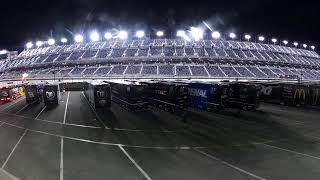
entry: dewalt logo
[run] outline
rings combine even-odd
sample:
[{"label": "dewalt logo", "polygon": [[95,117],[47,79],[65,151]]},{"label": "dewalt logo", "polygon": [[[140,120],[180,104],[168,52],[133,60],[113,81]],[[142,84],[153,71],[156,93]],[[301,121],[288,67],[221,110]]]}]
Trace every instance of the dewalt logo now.
[{"label": "dewalt logo", "polygon": [[299,100],[305,100],[306,98],[305,90],[303,89],[296,89],[294,95],[294,99],[295,101],[298,97]]}]

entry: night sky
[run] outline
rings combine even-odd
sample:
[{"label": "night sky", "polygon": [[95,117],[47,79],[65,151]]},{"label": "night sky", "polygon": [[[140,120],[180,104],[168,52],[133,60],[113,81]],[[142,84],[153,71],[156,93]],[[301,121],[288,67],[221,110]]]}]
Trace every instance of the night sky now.
[{"label": "night sky", "polygon": [[0,49],[8,49],[10,50],[21,49],[27,41],[46,40],[52,34],[54,38],[59,38],[63,36],[70,37],[72,33],[77,33],[82,32],[87,33],[94,29],[103,32],[110,28],[125,29],[134,31],[142,28],[152,31],[160,29],[166,30],[166,35],[179,29],[187,29],[191,26],[201,25],[202,21],[206,21],[216,30],[226,33],[233,31],[239,34],[250,33],[255,36],[262,35],[283,39],[287,39],[292,42],[297,40],[300,44],[305,43],[315,45],[319,48],[320,36],[318,35],[320,31],[319,8],[320,3],[306,0],[297,1],[291,0],[284,1],[278,0],[195,0],[191,1],[161,0],[157,1],[149,0],[115,0],[111,1],[107,0],[25,0],[23,1],[7,0],[1,2],[0,11],[0,16],[2,20],[0,31]]}]

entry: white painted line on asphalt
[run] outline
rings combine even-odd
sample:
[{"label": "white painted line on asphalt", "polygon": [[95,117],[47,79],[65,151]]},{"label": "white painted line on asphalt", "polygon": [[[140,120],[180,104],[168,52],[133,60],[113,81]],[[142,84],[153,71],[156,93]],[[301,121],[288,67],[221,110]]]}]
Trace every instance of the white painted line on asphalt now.
[{"label": "white painted line on asphalt", "polygon": [[11,157],[15,150],[18,146],[22,139],[26,134],[28,131],[26,128],[23,134],[18,141],[9,155],[4,163],[1,168],[4,169],[4,168]]},{"label": "white painted line on asphalt", "polygon": [[15,113],[15,114],[19,114],[19,113],[29,106],[29,104],[26,104],[25,106]]},{"label": "white painted line on asphalt", "polygon": [[9,178],[8,180],[10,179],[11,180],[18,180],[20,179],[16,177],[10,173],[5,170],[1,168],[0,167],[0,172],[1,170],[3,174]]},{"label": "white painted line on asphalt", "polygon": [[0,125],[0,127],[6,123],[2,122]]},{"label": "white painted line on asphalt", "polygon": [[65,108],[64,117],[63,124],[67,123],[66,122],[66,118],[68,105],[70,92],[68,92],[68,94]]},{"label": "white painted line on asphalt", "polygon": [[105,129],[112,129],[110,128],[102,121],[100,117],[96,112],[87,99],[84,94],[84,92],[82,92],[82,94],[84,98],[88,104],[91,109],[94,113],[96,117],[102,125],[103,125]]},{"label": "white painted line on asphalt", "polygon": [[85,125],[75,124],[69,123],[65,123],[65,125],[79,127],[87,128],[96,129],[102,129],[102,127],[92,126]]},{"label": "white painted line on asphalt", "polygon": [[272,148],[288,152],[299,155],[315,159],[320,160],[320,157],[314,156],[307,154],[291,150],[284,148],[279,147],[267,144],[262,143],[261,145],[262,145]]},{"label": "white painted line on asphalt", "polygon": [[46,106],[44,106],[44,107],[34,119],[38,119],[38,118],[46,108]]},{"label": "white painted line on asphalt", "polygon": [[10,107],[11,107],[24,99],[26,98],[24,97],[22,98],[21,98],[13,103],[7,106],[0,110],[2,111],[8,109]]},{"label": "white painted line on asphalt", "polygon": [[151,180],[151,178],[138,164],[129,154],[120,144],[119,147],[121,150],[127,157],[135,166],[143,175],[147,180]]},{"label": "white painted line on asphalt", "polygon": [[242,169],[225,161],[222,160],[207,153],[199,150],[196,148],[195,147],[195,151],[212,159],[217,161],[221,163],[238,171],[248,175],[254,178],[261,180],[266,180],[265,178],[258,176],[252,173]]},{"label": "white painted line on asphalt", "polygon": [[64,149],[64,139],[65,138],[61,137],[61,152],[60,167],[60,180],[63,180],[63,175],[64,165],[63,167],[64,164],[63,157],[64,153],[63,155]]}]

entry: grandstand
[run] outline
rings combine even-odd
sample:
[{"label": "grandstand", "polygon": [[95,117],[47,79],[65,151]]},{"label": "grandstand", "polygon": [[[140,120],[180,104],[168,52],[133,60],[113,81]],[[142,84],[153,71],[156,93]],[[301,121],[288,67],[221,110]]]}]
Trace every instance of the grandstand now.
[{"label": "grandstand", "polygon": [[104,41],[58,45],[30,48],[23,51],[14,59],[0,60],[0,78],[13,80],[16,79],[21,79],[23,73],[28,73],[30,79],[45,78],[49,79],[54,78],[94,78],[92,77],[106,78],[110,77],[117,78],[150,78],[221,79],[253,79],[257,80],[276,79],[289,79],[320,80],[320,56],[314,51],[272,44],[257,43],[248,41],[244,42],[218,39],[216,40],[209,40],[189,41],[182,38],[172,39],[141,39],[132,39],[134,40],[111,39]]}]

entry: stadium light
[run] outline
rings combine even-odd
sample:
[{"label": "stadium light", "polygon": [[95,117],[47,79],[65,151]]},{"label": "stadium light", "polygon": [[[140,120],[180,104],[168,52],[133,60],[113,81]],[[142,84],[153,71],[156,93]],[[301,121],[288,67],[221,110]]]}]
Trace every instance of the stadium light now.
[{"label": "stadium light", "polygon": [[236,34],[234,33],[230,33],[229,36],[231,39],[235,39],[236,38]]},{"label": "stadium light", "polygon": [[120,31],[118,34],[118,38],[121,39],[127,39],[128,37],[128,33],[125,31]]},{"label": "stadium light", "polygon": [[143,38],[145,35],[144,31],[140,30],[136,32],[136,37],[141,38]]},{"label": "stadium light", "polygon": [[179,37],[183,37],[186,36],[185,31],[181,30],[178,30],[177,33],[178,38]]},{"label": "stadium light", "polygon": [[265,37],[263,36],[259,36],[258,39],[259,41],[263,42],[265,39]]},{"label": "stadium light", "polygon": [[48,44],[50,45],[54,45],[55,44],[55,40],[53,38],[49,38],[51,39],[48,39]]},{"label": "stadium light", "polygon": [[78,34],[76,35],[75,35],[74,39],[76,43],[82,43],[84,38],[83,37],[82,35]]},{"label": "stadium light", "polygon": [[100,40],[100,36],[98,32],[94,31],[90,33],[90,38],[92,42],[95,42]]},{"label": "stadium light", "polygon": [[68,42],[67,38],[61,38],[60,42],[61,41],[63,43],[67,43]]},{"label": "stadium light", "polygon": [[271,40],[275,45],[278,40],[275,38],[272,38]]},{"label": "stadium light", "polygon": [[248,42],[251,38],[251,35],[247,35],[249,34],[245,35],[245,38]]},{"label": "stadium light", "polygon": [[311,48],[313,50],[315,50],[315,46],[312,45]]},{"label": "stadium light", "polygon": [[157,31],[156,34],[158,37],[162,37],[164,34],[164,32],[162,31]]},{"label": "stadium light", "polygon": [[309,47],[305,44],[303,44],[303,47],[305,48]]},{"label": "stadium light", "polygon": [[113,33],[107,32],[104,34],[104,38],[108,40],[112,38],[112,34]]},{"label": "stadium light", "polygon": [[28,42],[27,44],[26,42],[26,48],[29,49],[33,47],[33,43],[32,42]]},{"label": "stadium light", "polygon": [[0,50],[0,55],[8,54],[6,53],[9,51],[5,50]]},{"label": "stadium light", "polygon": [[43,42],[41,41],[37,41],[36,44],[37,47],[41,47],[43,44]]},{"label": "stadium light", "polygon": [[288,41],[286,40],[284,40],[282,41],[284,45],[287,45],[288,43]]},{"label": "stadium light", "polygon": [[22,76],[23,79],[28,77],[30,75],[27,73],[23,73]]},{"label": "stadium light", "polygon": [[220,32],[216,31],[215,31],[213,32],[212,32],[211,36],[213,37],[211,38],[218,39],[222,36],[221,35]]},{"label": "stadium light", "polygon": [[299,43],[295,42],[292,44],[296,47],[299,45],[297,44]]},{"label": "stadium light", "polygon": [[191,27],[190,30],[191,37],[196,41],[198,41],[203,38],[203,34],[204,34],[202,29],[194,27]]}]

